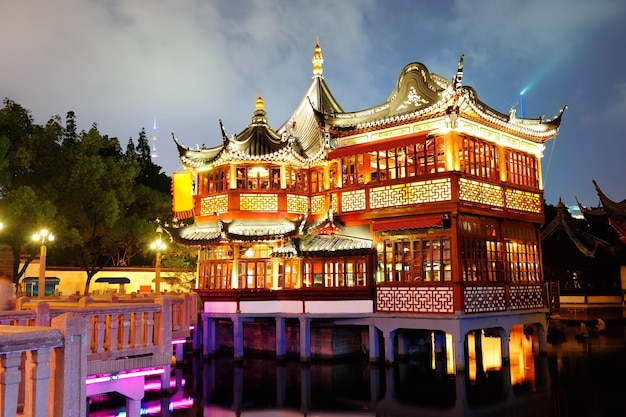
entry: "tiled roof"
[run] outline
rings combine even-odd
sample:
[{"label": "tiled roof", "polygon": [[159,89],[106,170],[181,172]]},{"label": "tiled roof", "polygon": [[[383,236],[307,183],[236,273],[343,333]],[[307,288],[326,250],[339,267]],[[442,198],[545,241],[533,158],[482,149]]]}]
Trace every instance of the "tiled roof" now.
[{"label": "tiled roof", "polygon": [[284,246],[276,249],[271,255],[275,257],[281,257],[304,256],[321,256],[328,257],[354,255],[368,255],[374,248],[373,241],[369,239],[365,239],[336,234],[330,235],[321,235],[321,234],[290,241]]}]

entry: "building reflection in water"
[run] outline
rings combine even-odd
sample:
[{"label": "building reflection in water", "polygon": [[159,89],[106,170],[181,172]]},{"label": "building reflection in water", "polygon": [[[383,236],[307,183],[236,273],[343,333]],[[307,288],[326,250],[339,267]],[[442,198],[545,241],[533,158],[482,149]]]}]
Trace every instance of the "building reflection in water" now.
[{"label": "building reflection in water", "polygon": [[[611,326],[608,333],[580,341],[574,337],[577,326],[573,326],[559,342],[549,346],[546,355],[538,355],[533,329],[520,327],[512,330],[508,336],[511,361],[502,361],[502,345],[497,332],[490,330],[476,331],[466,340],[468,372],[456,375],[451,370],[451,356],[431,342],[432,350],[407,358],[393,366],[374,366],[360,361],[338,362],[314,362],[305,366],[296,361],[277,362],[271,359],[247,359],[241,364],[235,364],[231,358],[222,356],[208,361],[197,355],[188,354],[182,367],[172,370],[171,393],[164,395],[150,389],[161,385],[147,380],[142,412],[152,416],[216,416],[220,417],[303,416],[424,416],[478,417],[499,415],[544,417],[612,416],[626,416],[626,404],[623,400],[626,384],[623,376],[626,371],[626,326]],[[124,415],[123,399],[110,395],[91,399],[89,416],[108,417]]]},{"label": "building reflection in water", "polygon": [[503,362],[500,339],[497,332],[475,331],[467,340],[468,371],[457,375],[453,373],[452,355],[433,348],[427,353],[408,358],[392,366],[373,366],[359,361],[301,364],[289,361],[282,363],[265,359],[246,359],[242,365],[234,364],[228,357],[203,362],[202,390],[203,415],[236,416],[266,416],[269,409],[280,410],[280,415],[305,416],[313,412],[317,415],[329,415],[341,411],[342,415],[447,416],[470,416],[490,412],[509,410],[532,412],[538,416],[556,416],[547,405],[549,398],[547,389],[547,361],[545,357],[536,358],[532,330],[519,326],[510,331],[510,363]]}]

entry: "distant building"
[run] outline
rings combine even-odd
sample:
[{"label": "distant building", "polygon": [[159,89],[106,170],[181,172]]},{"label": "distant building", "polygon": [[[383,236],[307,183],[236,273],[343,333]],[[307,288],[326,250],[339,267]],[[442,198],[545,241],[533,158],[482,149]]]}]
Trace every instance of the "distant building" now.
[{"label": "distant building", "polygon": [[199,248],[198,291],[204,301],[221,300],[230,293],[254,292],[258,299],[272,300],[280,294],[314,294],[317,300],[370,299],[370,312],[381,314],[441,315],[457,322],[461,316],[510,312],[518,323],[537,322],[546,309],[539,229],[544,220],[541,160],[546,141],[557,136],[563,110],[551,120],[518,118],[514,109],[502,114],[479,100],[476,90],[463,84],[463,55],[451,80],[432,73],[420,62],[405,65],[389,98],[373,108],[347,112],[337,103],[323,77],[323,57],[318,43],[314,50],[312,79],[290,117],[275,130],[268,124],[264,100],[259,94],[250,124],[238,134],[230,135],[222,125],[220,146],[190,148],[175,139],[185,172],[173,173],[175,227],[168,229],[179,242]]},{"label": "distant building", "polygon": [[544,266],[547,280],[559,283],[562,294],[612,294],[619,295],[626,287],[626,201],[618,202],[611,200],[600,188],[594,180],[593,183],[600,199],[600,205],[596,207],[585,207],[578,203],[577,210],[581,215],[575,217],[571,209],[567,211],[561,200],[557,205],[554,214],[547,214],[546,225],[542,230],[542,240],[544,259]]}]

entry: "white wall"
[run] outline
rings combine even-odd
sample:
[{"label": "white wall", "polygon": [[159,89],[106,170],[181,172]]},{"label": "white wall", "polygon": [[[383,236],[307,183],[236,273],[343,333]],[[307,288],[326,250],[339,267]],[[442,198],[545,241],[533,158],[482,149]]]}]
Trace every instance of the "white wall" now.
[{"label": "white wall", "polygon": [[[96,274],[92,279],[90,286],[90,292],[96,292],[100,294],[106,293],[109,291],[119,291],[119,285],[114,285],[103,283],[95,283],[96,279],[100,277],[125,277],[129,278],[131,282],[123,287],[126,293],[136,292],[140,290],[140,286],[149,286],[153,291],[155,286],[152,281],[155,277],[155,269],[147,267],[145,268],[108,268]],[[56,267],[48,267],[46,270],[46,277],[56,277],[61,280],[56,290],[65,295],[75,294],[78,291],[82,296],[84,289],[87,275],[85,271],[71,269],[63,269]],[[28,267],[23,277],[39,277],[39,263],[34,260]],[[161,269],[160,278],[175,276],[173,271]],[[170,286],[161,280],[160,290],[171,290]]]}]

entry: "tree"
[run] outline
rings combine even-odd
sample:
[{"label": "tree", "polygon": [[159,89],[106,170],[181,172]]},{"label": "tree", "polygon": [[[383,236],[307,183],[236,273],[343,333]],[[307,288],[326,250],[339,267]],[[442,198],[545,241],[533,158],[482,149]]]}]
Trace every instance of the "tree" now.
[{"label": "tree", "polygon": [[[60,140],[62,133],[58,118],[51,118],[45,126],[35,125],[30,112],[12,100],[4,99],[4,106],[0,111],[0,208],[3,218],[4,230],[0,237],[0,241],[8,245],[13,253],[13,280],[17,283],[23,274],[27,265],[37,256],[39,246],[32,244],[31,236],[37,230],[64,222],[58,217],[55,205],[55,189],[46,186],[51,178],[55,175],[60,163]],[[21,271],[19,265],[22,252],[27,254],[25,263]]]},{"label": "tree", "polygon": [[66,162],[70,168],[68,177],[63,179],[63,184],[56,184],[62,191],[58,202],[60,211],[68,220],[68,229],[66,234],[72,245],[64,253],[74,263],[83,267],[87,274],[84,293],[88,293],[91,280],[102,268],[110,263],[116,235],[120,229],[119,224],[124,221],[127,209],[135,199],[133,192],[138,169],[138,165],[123,158],[118,139],[102,136],[95,125],[87,133],[83,132]]},{"label": "tree", "polygon": [[163,280],[169,284],[174,291],[188,292],[195,288],[196,274],[197,258],[196,249],[176,244],[172,242],[166,253],[161,256],[162,267],[172,269],[176,272],[168,277],[163,277]]},{"label": "tree", "polygon": [[[49,230],[58,230],[63,228],[62,223],[56,215],[56,207],[49,200],[43,199],[31,186],[21,186],[9,192],[2,202],[2,211],[7,220],[4,227],[3,240],[11,249],[13,253],[13,282],[17,284],[28,266],[38,255],[40,246],[32,241],[31,237],[33,233],[43,227]],[[27,254],[21,269],[20,268],[20,254]],[[56,221],[50,220],[56,218]]]},{"label": "tree", "polygon": [[[124,154],[117,138],[111,138],[100,133],[95,123],[89,131],[77,133],[76,115],[73,111],[67,112],[66,127],[62,126],[60,116],[52,116],[44,126],[34,123],[30,111],[6,98],[0,112],[0,211],[5,228],[0,235],[0,242],[8,245],[14,253],[13,276],[16,283],[22,277],[26,267],[37,255],[39,247],[31,238],[34,232],[44,227],[50,228],[57,238],[48,254],[48,265],[80,266],[88,273],[84,289],[87,294],[93,276],[106,265],[148,264],[150,257],[147,247],[154,237],[154,220],[158,218],[167,219],[171,214],[170,178],[161,172],[161,167],[153,163],[144,128],[140,134],[139,145],[136,149],[131,138]],[[19,270],[21,255],[26,255],[23,267]]]},{"label": "tree", "polygon": [[121,264],[130,265],[131,259],[139,257],[140,261],[147,262],[149,255],[146,249],[154,237],[155,227],[153,223],[156,219],[168,219],[172,214],[170,189],[171,179],[161,172],[161,167],[153,163],[144,128],[139,134],[138,147],[134,146],[133,138],[130,138],[126,149],[125,157],[128,163],[136,163],[140,169],[136,179],[133,193],[135,197],[134,201],[127,209],[127,216],[125,224],[121,227],[117,236],[118,253],[112,253],[112,261]]}]

